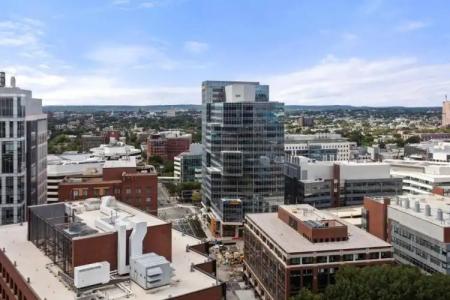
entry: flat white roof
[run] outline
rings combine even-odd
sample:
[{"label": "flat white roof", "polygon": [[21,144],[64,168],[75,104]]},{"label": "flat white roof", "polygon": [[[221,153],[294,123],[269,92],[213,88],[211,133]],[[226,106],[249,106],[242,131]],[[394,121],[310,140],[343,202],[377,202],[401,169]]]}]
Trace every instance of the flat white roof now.
[{"label": "flat white roof", "polygon": [[[348,226],[348,240],[344,241],[325,242],[313,243],[304,237],[294,229],[280,219],[276,213],[247,214],[247,218],[253,222],[273,242],[279,246],[287,253],[293,253],[312,252],[325,251],[330,252],[344,250],[391,247],[391,245],[384,241],[357,227],[342,219],[340,219],[328,212],[321,210],[314,209],[309,205],[283,205],[282,208],[286,208],[290,211],[298,211],[294,214],[303,220],[334,219]],[[303,209],[308,209],[310,212],[303,216]]]},{"label": "flat white roof", "polygon": [[[427,223],[431,223],[440,227],[450,227],[450,197],[446,197],[433,194],[425,194],[423,195],[403,195],[395,197],[391,199],[389,207],[403,213],[414,217],[414,218],[423,220],[427,222]],[[438,209],[442,210],[443,214],[443,221],[437,219],[437,213]],[[428,204],[430,208],[430,216],[425,215],[425,208]],[[405,204],[405,200],[409,200],[409,208],[407,208]],[[419,205],[419,211],[416,211],[416,201]]]},{"label": "flat white roof", "polygon": [[[18,224],[0,226],[0,248],[5,248],[5,254],[11,262],[16,262],[18,271],[25,279],[30,277],[30,284],[33,289],[41,299],[54,300],[76,299],[74,291],[66,287],[58,277],[49,270],[58,270],[51,260],[32,243],[27,240],[27,222],[22,225]],[[172,229],[172,261],[171,266],[175,269],[173,278],[170,285],[148,290],[143,289],[135,283],[131,282],[130,288],[133,294],[131,298],[139,300],[150,299],[166,299],[190,293],[212,287],[219,284],[216,280],[199,271],[195,270],[191,272],[191,264],[198,264],[207,261],[207,258],[193,251],[186,252],[186,245],[194,245],[200,243],[200,241],[192,237],[185,235],[178,231]],[[117,288],[106,289],[112,295]],[[46,267],[51,265],[51,269]]]},{"label": "flat white roof", "polygon": [[109,160],[105,161],[103,168],[129,168],[136,167],[136,158],[132,156],[130,156],[123,159],[115,160]]}]

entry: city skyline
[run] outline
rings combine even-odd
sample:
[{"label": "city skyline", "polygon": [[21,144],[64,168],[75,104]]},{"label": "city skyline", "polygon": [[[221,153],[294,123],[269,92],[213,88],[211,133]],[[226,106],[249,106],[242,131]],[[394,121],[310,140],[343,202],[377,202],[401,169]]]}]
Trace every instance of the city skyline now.
[{"label": "city skyline", "polygon": [[227,1],[199,1],[177,0],[109,0],[75,3],[48,0],[44,1],[7,1],[2,4],[2,19],[0,23],[0,67],[9,74],[16,75],[19,85],[32,89],[45,105],[132,104],[141,105],[201,103],[201,95],[198,84],[205,79],[258,80],[271,86],[271,99],[291,105],[357,105],[380,106],[400,105],[407,106],[439,106],[448,90],[449,55],[446,51],[450,43],[446,18],[450,9],[445,1],[433,1],[425,3],[418,1],[350,1],[343,4],[332,1],[319,3],[304,1],[247,1],[237,4]]}]

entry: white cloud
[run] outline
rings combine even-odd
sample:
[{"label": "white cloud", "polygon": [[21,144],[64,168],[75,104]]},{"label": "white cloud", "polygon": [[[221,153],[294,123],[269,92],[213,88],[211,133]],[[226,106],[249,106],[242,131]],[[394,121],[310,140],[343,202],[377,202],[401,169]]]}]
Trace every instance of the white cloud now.
[{"label": "white cloud", "polygon": [[396,27],[396,31],[401,32],[407,32],[419,30],[429,26],[431,24],[421,21],[407,21],[409,22],[405,22]]},{"label": "white cloud", "polygon": [[192,53],[197,54],[203,53],[207,51],[209,49],[209,45],[207,43],[196,41],[186,41],[184,45],[185,50]]},{"label": "white cloud", "polygon": [[291,73],[268,77],[263,81],[271,86],[272,99],[284,102],[288,104],[321,105],[347,105],[390,106],[394,105],[415,106],[428,106],[439,105],[443,94],[447,94],[450,87],[450,64],[432,65],[422,64],[413,58],[397,58],[381,60],[368,60],[353,58],[340,60],[332,56],[329,56],[318,65]]},{"label": "white cloud", "polygon": [[145,45],[110,45],[99,47],[87,54],[87,58],[106,67],[117,68],[131,67],[132,68],[159,68],[167,70],[172,70],[177,66],[177,62],[169,57],[162,49],[156,47]]}]

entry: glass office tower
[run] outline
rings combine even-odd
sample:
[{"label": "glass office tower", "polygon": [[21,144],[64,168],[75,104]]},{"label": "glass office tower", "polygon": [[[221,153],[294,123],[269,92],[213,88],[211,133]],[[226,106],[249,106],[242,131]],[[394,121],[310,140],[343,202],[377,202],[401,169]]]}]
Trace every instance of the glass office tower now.
[{"label": "glass office tower", "polygon": [[283,103],[269,101],[269,86],[254,82],[205,81],[202,85],[202,141],[204,149],[202,161],[202,201],[204,206],[211,209],[208,215],[211,231],[216,235],[236,237],[240,235],[245,213],[254,213],[275,211],[278,205],[284,203],[284,182],[283,169],[284,147],[284,127],[283,123],[284,109]]}]

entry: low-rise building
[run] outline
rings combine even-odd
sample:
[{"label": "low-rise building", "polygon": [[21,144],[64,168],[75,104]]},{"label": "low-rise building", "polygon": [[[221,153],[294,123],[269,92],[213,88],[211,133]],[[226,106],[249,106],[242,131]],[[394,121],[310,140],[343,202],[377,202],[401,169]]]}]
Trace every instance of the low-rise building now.
[{"label": "low-rise building", "polygon": [[173,229],[171,224],[109,197],[78,202],[49,204],[30,207],[28,223],[2,226],[0,230],[1,249],[0,254],[0,298],[5,299],[47,300],[84,299],[96,300],[101,299],[177,299],[182,300],[199,299],[224,300],[224,285],[216,279],[215,262],[207,256],[210,245]]},{"label": "low-rise building", "polygon": [[391,165],[391,170],[390,172],[393,177],[402,178],[402,188],[405,193],[418,194],[430,194],[437,188],[441,189],[443,194],[448,194],[450,190],[450,164],[446,163],[425,161],[401,160],[385,160],[384,162]]},{"label": "low-rise building", "polygon": [[103,159],[94,157],[88,154],[68,153],[57,155],[51,154],[47,156],[47,202],[57,202],[58,200],[59,183],[63,181],[67,177],[79,177],[88,175],[91,176],[98,176],[102,175],[103,166],[105,162]]},{"label": "low-rise building", "polygon": [[334,283],[336,271],[344,265],[349,265],[361,267],[371,265],[388,264],[393,263],[393,251],[390,244],[346,222],[327,212],[318,210],[309,205],[281,205],[276,213],[247,214],[244,232],[244,273],[247,279],[262,299],[289,299],[298,294],[301,289],[322,290],[329,284]]},{"label": "low-rise building", "polygon": [[380,237],[385,236],[387,241],[391,243],[394,249],[394,257],[399,263],[412,265],[418,267],[428,273],[437,273],[450,274],[450,198],[432,194],[428,195],[405,195],[388,199],[366,198],[364,205],[364,212],[363,217],[365,226],[369,232]]},{"label": "low-rise building", "polygon": [[157,216],[157,209],[158,205],[157,200],[157,185],[158,181],[156,172],[152,166],[137,166],[135,157],[130,157],[127,159],[106,161],[103,166],[103,170],[102,175],[73,176],[67,177],[59,184],[58,199],[63,202],[111,195],[128,204],[153,214]]},{"label": "low-rise building", "polygon": [[192,135],[184,133],[178,130],[172,130],[168,131],[160,132],[157,134],[152,134],[149,138],[147,144],[147,151],[148,157],[154,156],[158,156],[166,160],[172,161],[174,157],[184,152],[189,150],[189,147],[192,141]]},{"label": "low-rise building", "polygon": [[310,135],[296,134],[285,134],[285,144],[284,148],[286,154],[296,156],[302,156],[321,161],[347,161],[352,159],[352,150],[357,146],[356,142],[352,142],[338,134],[322,133],[319,133]]},{"label": "low-rise building", "polygon": [[334,162],[322,161],[317,161],[299,156],[289,156],[285,163],[285,204],[292,204],[305,203],[320,208],[334,207],[356,205],[361,205],[363,201],[363,197],[367,195],[378,196],[389,196],[401,194],[402,178],[393,178],[390,174],[390,165],[386,163],[374,162],[350,162],[338,161]]},{"label": "low-rise building", "polygon": [[195,144],[191,144],[188,152],[184,152],[174,157],[174,177],[183,182],[192,182],[194,181],[201,182],[202,156],[203,149],[202,144],[193,143]]}]

